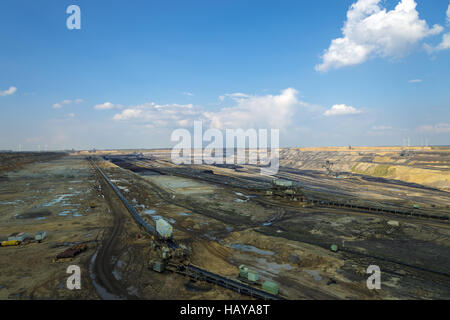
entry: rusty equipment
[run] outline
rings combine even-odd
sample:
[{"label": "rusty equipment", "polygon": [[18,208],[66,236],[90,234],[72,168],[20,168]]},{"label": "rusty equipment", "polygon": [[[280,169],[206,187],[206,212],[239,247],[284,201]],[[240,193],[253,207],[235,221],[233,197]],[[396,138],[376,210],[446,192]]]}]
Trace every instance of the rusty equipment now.
[{"label": "rusty equipment", "polygon": [[56,259],[54,259],[54,262],[61,262],[70,261],[76,256],[84,251],[86,251],[88,247],[86,244],[79,244],[71,247],[67,249],[61,253],[56,256]]}]

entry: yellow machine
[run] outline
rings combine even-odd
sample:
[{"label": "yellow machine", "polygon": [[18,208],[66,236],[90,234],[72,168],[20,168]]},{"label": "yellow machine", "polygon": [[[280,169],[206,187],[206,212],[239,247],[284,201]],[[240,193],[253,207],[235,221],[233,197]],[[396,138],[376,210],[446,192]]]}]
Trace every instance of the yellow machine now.
[{"label": "yellow machine", "polygon": [[1,242],[1,246],[3,247],[10,246],[17,246],[21,243],[17,240],[11,240],[9,241],[5,241]]}]

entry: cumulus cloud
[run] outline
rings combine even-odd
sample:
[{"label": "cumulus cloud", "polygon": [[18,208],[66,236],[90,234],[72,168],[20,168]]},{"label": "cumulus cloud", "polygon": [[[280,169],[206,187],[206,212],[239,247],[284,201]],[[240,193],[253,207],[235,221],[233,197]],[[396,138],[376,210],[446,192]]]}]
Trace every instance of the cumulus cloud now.
[{"label": "cumulus cloud", "polygon": [[436,48],[436,50],[439,51],[450,49],[450,33],[447,33],[443,35],[443,37],[442,41]]},{"label": "cumulus cloud", "polygon": [[0,96],[6,96],[14,94],[17,90],[17,88],[13,86],[9,87],[7,90],[1,91],[0,92]]},{"label": "cumulus cloud", "polygon": [[418,128],[418,131],[424,133],[434,133],[438,134],[443,133],[450,133],[450,124],[446,123],[437,123],[439,124],[431,125],[423,125]]},{"label": "cumulus cloud", "polygon": [[416,44],[428,36],[439,34],[443,29],[440,25],[434,25],[431,29],[425,20],[421,20],[416,9],[417,3],[413,0],[400,0],[393,10],[388,11],[380,5],[381,0],[359,0],[353,3],[347,13],[347,18],[342,29],[343,37],[332,40],[329,47],[324,53],[322,57],[322,63],[316,66],[316,70],[324,72],[333,69],[360,64],[375,56],[386,57],[400,57],[404,55]]},{"label": "cumulus cloud", "polygon": [[292,88],[287,88],[277,95],[269,95],[259,96],[240,93],[229,94],[222,96],[221,101],[227,97],[231,98],[237,105],[223,108],[217,112],[206,112],[202,115],[209,121],[211,126],[218,129],[229,128],[283,128],[289,124],[293,113],[296,107],[306,105],[298,99],[298,91]]},{"label": "cumulus cloud", "polygon": [[450,1],[449,4],[446,14],[447,16],[447,24],[449,24],[450,26]]},{"label": "cumulus cloud", "polygon": [[106,110],[113,109],[117,106],[109,102],[106,102],[102,104],[98,104],[94,106],[94,109],[99,110]]},{"label": "cumulus cloud", "polygon": [[296,107],[305,106],[306,104],[297,98],[298,93],[296,89],[289,88],[284,90],[279,95],[265,95],[261,96],[242,94],[229,94],[222,96],[231,98],[233,105],[228,107],[224,107],[216,111],[205,111],[203,107],[190,104],[171,104],[161,105],[154,103],[148,103],[136,106],[127,107],[120,112],[114,115],[113,119],[117,121],[125,121],[143,125],[149,127],[188,127],[193,125],[193,121],[198,120],[203,121],[206,126],[219,129],[234,128],[283,128],[290,123],[293,114]]},{"label": "cumulus cloud", "polygon": [[128,107],[113,116],[113,119],[117,121],[125,121],[137,124],[142,124],[148,127],[174,127],[191,125],[195,119],[196,119],[201,115],[201,111],[196,109],[192,104],[188,104],[184,105],[180,104],[169,104],[161,105],[154,103],[147,103],[139,105]]},{"label": "cumulus cloud", "polygon": [[[443,35],[442,40],[437,46],[433,46],[426,43],[423,46],[428,53],[432,54],[436,52],[450,49],[450,32],[448,32]],[[446,13],[447,17],[447,25],[450,25],[450,2]]]},{"label": "cumulus cloud", "polygon": [[432,46],[428,44],[424,44],[424,47],[426,51],[430,54],[432,54],[436,52],[445,50],[450,49],[450,33],[447,33],[443,35],[443,37],[441,43],[436,46]]},{"label": "cumulus cloud", "polygon": [[83,102],[83,99],[76,99],[72,100],[66,99],[62,101],[54,104],[51,106],[55,109],[59,109],[63,107],[63,105],[78,104]]},{"label": "cumulus cloud", "polygon": [[231,94],[226,94],[219,96],[219,100],[222,101],[223,101],[227,98],[235,99],[236,98],[249,98],[250,96],[250,95],[242,93],[233,93]]},{"label": "cumulus cloud", "polygon": [[337,104],[332,106],[330,110],[325,111],[324,115],[328,117],[328,116],[332,116],[349,115],[358,114],[362,113],[362,111],[352,106],[348,106],[344,104]]}]

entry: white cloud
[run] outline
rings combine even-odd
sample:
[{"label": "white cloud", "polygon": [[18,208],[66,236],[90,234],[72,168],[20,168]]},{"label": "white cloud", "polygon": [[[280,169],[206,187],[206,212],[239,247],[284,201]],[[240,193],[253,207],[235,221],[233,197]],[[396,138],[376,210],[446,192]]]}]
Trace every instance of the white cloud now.
[{"label": "white cloud", "polygon": [[[446,32],[443,36],[441,43],[436,46],[433,46],[428,44],[424,44],[423,46],[426,51],[430,54],[432,54],[436,52],[445,50],[450,49],[450,32]],[[447,17],[447,25],[450,25],[450,2],[449,0],[449,5],[446,13]]]},{"label": "white cloud", "polygon": [[447,17],[447,24],[450,24],[450,3],[449,1],[449,5],[446,13]]},{"label": "white cloud", "polygon": [[72,100],[66,99],[62,101],[54,104],[51,106],[55,109],[59,109],[63,107],[63,105],[76,104],[82,103],[85,100],[81,99],[76,99]]},{"label": "white cloud", "polygon": [[17,90],[17,88],[13,86],[12,86],[6,90],[2,91],[0,91],[0,96],[6,96],[14,94]]},{"label": "white cloud", "polygon": [[442,41],[436,48],[436,50],[440,51],[450,49],[450,33],[447,33],[443,35],[443,37]]},{"label": "white cloud", "polygon": [[324,115],[327,116],[332,116],[347,115],[358,114],[362,113],[362,111],[357,109],[352,106],[348,106],[344,104],[335,104],[337,105],[333,105],[332,108],[326,111],[325,111]]},{"label": "white cloud", "polygon": [[217,111],[205,111],[204,108],[190,104],[183,105],[179,104],[173,104],[159,105],[155,103],[148,103],[136,106],[127,107],[119,113],[115,114],[113,119],[117,121],[125,121],[143,125],[147,127],[161,126],[162,127],[187,127],[192,126],[194,120],[202,120],[206,126],[219,129],[232,128],[283,128],[290,123],[291,119],[296,107],[306,106],[304,102],[299,101],[297,97],[298,93],[295,89],[289,88],[276,95],[254,96],[240,93],[236,94],[228,94],[223,96],[232,98],[234,105],[229,107],[225,107]]},{"label": "white cloud", "polygon": [[194,96],[194,94],[190,92],[183,92],[183,95],[192,96]]},{"label": "white cloud", "polygon": [[227,94],[219,98],[223,101],[227,96],[237,103],[235,106],[223,108],[217,112],[204,112],[203,115],[209,121],[211,126],[218,129],[229,128],[283,128],[290,123],[291,117],[296,107],[306,105],[297,99],[298,91],[292,88],[284,89],[279,95],[274,95],[254,96],[241,93]]},{"label": "white cloud", "polygon": [[386,57],[400,57],[404,55],[416,44],[428,36],[439,34],[443,29],[440,25],[435,25],[431,28],[429,28],[426,21],[419,19],[419,15],[416,9],[416,2],[413,0],[402,0],[396,5],[395,9],[388,11],[380,5],[381,0],[359,0],[353,3],[347,13],[347,19],[342,29],[343,37],[332,40],[329,47],[324,53],[322,57],[322,63],[316,66],[316,70],[324,72],[333,69],[360,64],[375,56]]},{"label": "white cloud", "polygon": [[409,83],[420,83],[424,81],[420,79],[412,79],[414,80],[410,80]]},{"label": "white cloud", "polygon": [[446,33],[445,35],[444,33],[442,40],[440,44],[434,47],[428,44],[425,44],[423,45],[426,51],[430,54],[432,54],[436,52],[445,50],[450,49],[450,33]]},{"label": "white cloud", "polygon": [[109,102],[104,102],[106,103],[96,105],[95,104],[94,109],[99,110],[105,110],[114,109],[116,106],[113,104]]},{"label": "white cloud", "polygon": [[443,133],[450,133],[450,124],[446,123],[437,123],[439,124],[431,125],[423,125],[418,128],[418,131],[424,133],[434,133],[438,134]]},{"label": "white cloud", "polygon": [[248,98],[251,96],[243,93],[233,93],[231,94],[226,94],[219,96],[219,100],[222,101],[223,101],[227,98],[235,99],[238,98]]},{"label": "white cloud", "polygon": [[372,130],[377,131],[385,131],[392,130],[392,127],[391,126],[387,126],[382,125],[378,126],[374,126],[373,125]]},{"label": "white cloud", "polygon": [[133,106],[126,108],[113,116],[113,119],[117,121],[125,121],[137,124],[142,124],[148,127],[175,127],[191,125],[195,119],[199,118],[201,111],[196,109],[192,104],[183,105],[177,104],[172,104],[160,105],[153,103],[147,103],[141,105]]}]

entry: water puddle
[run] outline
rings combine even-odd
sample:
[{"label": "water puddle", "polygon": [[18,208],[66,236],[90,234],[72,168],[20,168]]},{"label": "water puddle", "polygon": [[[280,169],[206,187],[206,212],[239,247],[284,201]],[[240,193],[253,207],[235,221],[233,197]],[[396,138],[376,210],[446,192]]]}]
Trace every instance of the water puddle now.
[{"label": "water puddle", "polygon": [[47,217],[51,215],[52,213],[50,210],[46,209],[44,209],[34,208],[20,214],[16,214],[14,217],[16,218],[14,219],[33,219],[42,220],[41,218]]},{"label": "water puddle", "polygon": [[93,254],[93,255],[90,262],[89,269],[89,270],[91,281],[97,293],[100,297],[101,299],[106,300],[120,300],[120,297],[110,293],[96,282],[96,277],[93,271],[95,261],[97,256],[98,250]]},{"label": "water puddle", "polygon": [[126,180],[120,179],[110,179],[111,182],[116,183],[122,182],[126,182]]},{"label": "water puddle", "polygon": [[214,236],[209,234],[204,234],[204,236],[210,240],[215,241],[217,240],[217,237]]},{"label": "water puddle", "polygon": [[[259,265],[270,274],[270,273],[278,275],[282,270],[292,270],[293,268],[291,265],[287,264],[280,264],[273,262],[269,262],[264,258],[259,258],[257,259],[258,265]],[[263,270],[261,273],[265,273]]]},{"label": "water puddle", "polygon": [[125,192],[129,192],[129,189],[125,187],[119,186],[117,186],[117,188]]},{"label": "water puddle", "polygon": [[256,197],[255,196],[251,196],[243,194],[239,192],[234,192],[235,194],[236,195],[240,197],[244,197],[247,199],[235,199],[234,202],[243,203],[247,202],[252,198]]},{"label": "water puddle", "polygon": [[132,286],[131,286],[127,288],[128,293],[133,296],[137,296],[138,292],[138,289]]},{"label": "water puddle", "polygon": [[275,253],[275,252],[263,250],[256,247],[249,245],[237,244],[233,244],[229,247],[236,249],[237,249],[248,252],[253,252],[262,255],[274,255]]},{"label": "water puddle", "polygon": [[117,269],[114,269],[112,272],[112,273],[116,280],[121,280],[122,278],[122,277]]},{"label": "water puddle", "polygon": [[321,281],[322,279],[322,278],[319,274],[317,270],[305,270],[305,272],[306,272],[312,276],[313,276],[313,277],[315,281]]},{"label": "water puddle", "polygon": [[71,205],[66,203],[65,204],[66,198],[72,197],[80,192],[76,193],[66,194],[59,195],[57,198],[50,202],[43,205],[44,207],[48,207],[53,206],[62,202],[63,202],[63,206]]},{"label": "water puddle", "polygon": [[14,206],[18,205],[22,203],[24,204],[25,202],[22,200],[15,200],[13,201],[4,201],[0,202],[0,205],[14,205]]},{"label": "water puddle", "polygon": [[74,217],[79,217],[84,216],[76,211],[78,210],[72,209],[74,210],[67,210],[61,211],[58,215],[58,216],[62,216],[63,217],[68,216],[70,214]]},{"label": "water puddle", "polygon": [[269,220],[264,223],[263,222],[263,226],[270,226],[274,223],[275,219],[276,218],[270,218]]}]

